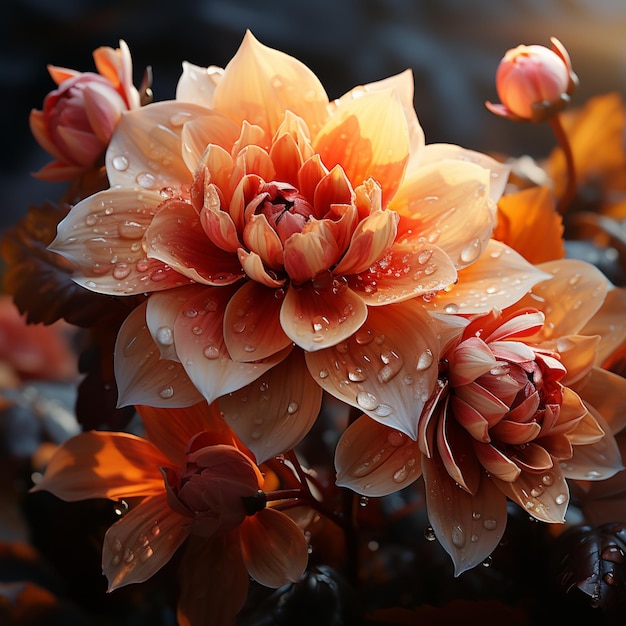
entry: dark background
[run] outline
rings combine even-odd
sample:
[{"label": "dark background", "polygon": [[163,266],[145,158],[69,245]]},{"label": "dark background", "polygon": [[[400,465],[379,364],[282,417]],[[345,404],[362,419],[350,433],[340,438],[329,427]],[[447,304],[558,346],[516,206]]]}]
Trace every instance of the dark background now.
[{"label": "dark background", "polygon": [[148,64],[153,67],[155,100],[173,98],[183,59],[199,65],[225,65],[237,49],[247,27],[260,41],[302,59],[320,78],[332,99],[354,86],[412,68],[416,79],[415,107],[429,142],[445,141],[484,151],[541,156],[549,150],[553,143],[548,128],[513,124],[494,117],[483,106],[486,99],[497,101],[493,77],[500,58],[506,50],[520,43],[549,45],[549,36],[556,36],[567,46],[582,84],[573,102],[580,105],[591,95],[616,90],[626,96],[626,2],[622,0],[173,0],[4,0],[0,22],[1,140],[0,183],[3,191],[0,218],[0,231],[25,213],[28,204],[59,198],[64,185],[39,182],[29,175],[51,159],[33,140],[28,127],[29,110],[41,107],[44,96],[55,87],[46,70],[47,63],[83,71],[93,71],[92,50],[101,45],[117,47],[120,37],[127,41],[133,57],[136,86]]}]

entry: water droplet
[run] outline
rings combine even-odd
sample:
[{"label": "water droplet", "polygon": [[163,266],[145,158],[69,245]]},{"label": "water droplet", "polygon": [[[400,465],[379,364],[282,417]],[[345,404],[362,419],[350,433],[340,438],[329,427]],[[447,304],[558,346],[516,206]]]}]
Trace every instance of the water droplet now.
[{"label": "water droplet", "polygon": [[246,327],[245,321],[241,320],[237,320],[233,325],[233,331],[238,334],[243,333]]},{"label": "water droplet", "polygon": [[382,384],[388,382],[399,373],[403,365],[403,358],[394,351],[389,351],[381,353],[380,357],[381,361],[384,363],[384,367],[378,372],[377,377]]},{"label": "water droplet", "polygon": [[367,378],[367,372],[358,367],[353,367],[348,372],[348,377],[350,381],[355,382],[364,382]]},{"label": "water droplet", "polygon": [[319,315],[312,317],[312,327],[314,332],[318,333],[322,331],[328,331],[330,328],[330,322],[327,317]]},{"label": "water droplet", "polygon": [[408,476],[408,470],[406,466],[403,466],[395,472],[392,477],[392,480],[396,483],[400,483],[404,481],[405,481]]},{"label": "water droplet", "polygon": [[479,536],[475,533],[471,535],[470,540],[472,543],[476,543],[479,539]]},{"label": "water droplet", "polygon": [[162,326],[157,329],[156,334],[156,341],[160,344],[164,346],[168,346],[173,344],[173,332],[171,328],[166,326]]},{"label": "water droplet", "polygon": [[244,347],[244,351],[250,353],[254,352],[256,350],[256,346],[251,345],[249,344],[245,344]]},{"label": "water droplet", "polygon": [[126,220],[118,224],[117,228],[119,237],[129,240],[136,240],[142,238],[145,232],[145,228],[143,224],[140,223],[133,220]]},{"label": "water droplet", "polygon": [[556,504],[560,505],[564,504],[567,500],[568,498],[566,494],[563,493],[556,495],[555,500]]},{"label": "water droplet", "polygon": [[141,172],[136,176],[136,181],[139,185],[145,189],[150,189],[154,187],[156,181],[155,176],[148,172]]},{"label": "water droplet", "polygon": [[251,438],[255,440],[259,440],[262,436],[262,432],[259,430],[255,430],[250,434]]},{"label": "water droplet", "polygon": [[417,371],[423,371],[427,369],[433,364],[434,358],[431,349],[427,349],[419,356],[416,368]]},{"label": "water droplet", "polygon": [[542,483],[547,486],[551,486],[553,484],[554,480],[553,476],[550,474],[546,474],[542,476]]},{"label": "water droplet", "polygon": [[626,558],[624,552],[621,548],[616,545],[611,545],[606,548],[602,551],[601,557],[603,560],[608,561],[618,564],[623,563]]},{"label": "water droplet", "polygon": [[602,477],[601,473],[595,470],[591,470],[586,473],[585,477],[588,479],[597,479]]},{"label": "water droplet", "polygon": [[450,303],[446,305],[445,304],[444,311],[445,313],[450,314],[454,314],[458,313],[458,307],[459,306],[454,303]]},{"label": "water droplet", "polygon": [[319,374],[318,375],[320,379],[324,379],[328,377],[329,373],[327,370],[320,370]]},{"label": "water droplet", "polygon": [[209,360],[215,360],[220,357],[220,352],[218,347],[214,345],[209,345],[204,348],[203,352],[203,356]]},{"label": "water droplet", "polygon": [[129,166],[129,162],[128,158],[123,155],[118,155],[112,158],[112,162],[113,168],[119,171],[125,171]]},{"label": "water droplet", "polygon": [[160,533],[160,528],[158,524],[159,523],[155,523],[151,529],[150,532],[152,536],[157,537]]},{"label": "water droplet", "polygon": [[126,548],[122,557],[125,563],[129,564],[133,561],[135,556],[133,551],[129,548]]},{"label": "water droplet", "polygon": [[292,415],[293,414],[298,411],[299,406],[297,402],[291,401],[293,402],[290,402],[287,408],[287,413]]},{"label": "water droplet", "polygon": [[373,341],[374,336],[373,332],[369,329],[362,327],[355,335],[355,341],[360,345],[367,345]]},{"label": "water droplet", "polygon": [[363,495],[359,497],[359,506],[364,507],[366,507],[367,506],[369,502],[369,498],[367,496],[363,496]]},{"label": "water droplet", "polygon": [[483,567],[488,568],[491,566],[492,562],[492,558],[493,557],[489,556],[482,562],[482,565]]},{"label": "water droplet", "polygon": [[174,390],[172,386],[168,386],[166,387],[165,387],[159,391],[159,396],[163,399],[168,399],[174,396]]},{"label": "water droplet", "polygon": [[569,278],[568,282],[570,286],[574,286],[579,283],[582,277],[580,274],[576,274]]},{"label": "water droplet", "polygon": [[471,243],[463,248],[461,252],[460,258],[463,263],[472,263],[480,256],[481,250],[481,243],[479,239],[474,239]]},{"label": "water droplet", "polygon": [[153,551],[151,547],[150,546],[146,546],[144,550],[140,553],[139,558],[140,562],[143,563],[147,562],[153,555]]},{"label": "water droplet", "polygon": [[605,583],[611,586],[615,584],[616,584],[614,573],[611,571],[604,573],[603,579]]},{"label": "water droplet", "polygon": [[358,392],[356,399],[358,406],[367,411],[373,411],[380,405],[375,395],[368,392]]},{"label": "water droplet", "polygon": [[460,525],[456,524],[453,527],[451,534],[451,540],[454,546],[458,548],[463,548],[466,542],[466,537],[464,529]]},{"label": "water droplet", "polygon": [[424,530],[424,535],[427,541],[435,541],[436,539],[436,535],[434,530],[432,526],[428,525]]},{"label": "water droplet", "polygon": [[419,264],[426,264],[430,259],[432,257],[433,251],[432,249],[424,249],[418,254],[418,258],[417,259]]},{"label": "water droplet", "polygon": [[266,382],[261,382],[259,386],[259,390],[262,392],[264,392],[268,390],[269,386],[270,385]]},{"label": "water droplet", "polygon": [[387,417],[393,413],[393,408],[390,406],[386,404],[379,404],[373,412],[379,417]]},{"label": "water droplet", "polygon": [[404,443],[405,437],[403,433],[399,431],[394,430],[389,432],[387,436],[387,440],[389,444],[393,447],[400,447]]},{"label": "water droplet", "polygon": [[485,519],[483,522],[483,527],[487,530],[495,530],[497,526],[497,523],[495,519]]},{"label": "water droplet", "polygon": [[481,517],[481,513],[477,511],[474,511],[472,514],[472,518],[475,520],[479,520]]},{"label": "water droplet", "polygon": [[537,498],[541,496],[544,492],[545,491],[545,487],[541,484],[539,484],[531,489],[530,494],[532,497]]}]

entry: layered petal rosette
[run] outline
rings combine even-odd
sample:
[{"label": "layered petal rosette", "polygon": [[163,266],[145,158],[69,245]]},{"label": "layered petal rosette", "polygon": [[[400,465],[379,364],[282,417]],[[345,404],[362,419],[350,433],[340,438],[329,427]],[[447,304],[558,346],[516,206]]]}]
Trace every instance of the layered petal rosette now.
[{"label": "layered petal rosette", "polygon": [[103,571],[108,579],[110,591],[126,585],[146,581],[168,562],[183,543],[187,542],[180,569],[181,587],[178,609],[179,623],[200,626],[234,624],[236,615],[245,600],[250,577],[266,586],[275,587],[299,580],[308,561],[307,543],[303,533],[294,521],[282,512],[265,507],[266,500],[262,491],[264,479],[251,454],[224,423],[216,406],[201,403],[186,409],[138,408],[146,428],[147,439],[125,433],[92,431],[83,433],[65,442],[51,458],[44,476],[33,491],[46,490],[69,502],[90,498],[141,499],[105,534],[102,561]]},{"label": "layered petal rosette", "polygon": [[[112,295],[151,294],[146,307],[135,311],[121,330],[115,357],[122,404],[180,406],[221,398],[227,420],[261,460],[294,445],[307,433],[319,409],[321,391],[315,382],[353,405],[388,418],[414,437],[416,419],[437,380],[402,339],[405,332],[438,360],[429,317],[409,303],[417,298],[429,299],[456,282],[459,273],[485,254],[494,223],[495,203],[505,184],[507,168],[483,155],[449,145],[426,146],[413,106],[413,86],[410,72],[355,89],[331,103],[317,78],[296,59],[262,45],[249,33],[225,70],[185,65],[175,101],[148,105],[123,115],[105,158],[111,187],[77,204],[61,224],[51,248],[76,264],[75,280],[90,290]],[[334,353],[369,338],[377,349],[364,354],[370,361],[340,365],[327,377]],[[247,400],[253,393],[262,400],[272,425],[250,426],[260,410]],[[394,304],[392,333],[379,307]],[[498,276],[506,270],[494,256],[489,267]],[[355,382],[346,395],[338,379]],[[408,393],[403,380],[419,381]],[[503,299],[493,295],[492,306],[503,306]],[[521,267],[531,276],[532,268],[520,258]],[[472,290],[470,274],[463,289]],[[348,374],[351,366],[365,374]]]},{"label": "layered petal rosette", "polygon": [[614,435],[624,426],[625,417],[601,399],[599,389],[604,387],[607,398],[624,392],[623,379],[595,366],[599,337],[578,334],[602,303],[609,287],[605,278],[592,266],[579,261],[567,260],[543,263],[541,269],[553,277],[538,284],[529,295],[509,309],[457,320],[439,333],[443,341],[436,389],[421,415],[416,442],[363,416],[347,429],[337,447],[336,462],[339,483],[365,495],[384,495],[408,484],[423,473],[429,518],[437,537],[454,561],[457,575],[483,561],[497,547],[506,526],[508,497],[538,520],[563,523],[570,496],[566,479],[595,480],[609,478],[623,468]]}]

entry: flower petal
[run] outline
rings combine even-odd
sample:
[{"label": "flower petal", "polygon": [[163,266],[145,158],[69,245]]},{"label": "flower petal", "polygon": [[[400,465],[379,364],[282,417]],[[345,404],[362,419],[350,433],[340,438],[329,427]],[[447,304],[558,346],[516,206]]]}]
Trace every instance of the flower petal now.
[{"label": "flower petal", "polygon": [[408,127],[402,103],[394,89],[365,92],[356,99],[341,101],[313,142],[313,146],[327,168],[332,169],[335,165],[340,164],[354,188],[370,177],[380,182],[383,196],[383,205],[386,205],[396,192],[403,178],[410,151]]},{"label": "flower petal", "polygon": [[103,572],[109,582],[109,592],[129,584],[143,582],[151,577],[169,561],[188,535],[188,525],[192,519],[183,516],[168,507],[165,491],[159,495],[146,498],[109,528],[104,538],[102,562]]},{"label": "flower petal", "polygon": [[178,81],[176,89],[176,99],[177,101],[194,103],[206,107],[211,107],[213,95],[216,86],[223,74],[223,69],[216,66],[203,67],[195,65],[186,61],[182,61],[183,71]]},{"label": "flower petal", "polygon": [[374,420],[403,432],[413,439],[417,437],[418,421],[424,407],[435,388],[438,375],[437,325],[419,305],[410,300],[403,303],[369,310],[366,324],[347,340],[331,348],[306,354],[307,365],[312,375],[325,390],[342,401],[361,410]]},{"label": "flower petal", "polygon": [[500,493],[485,473],[481,473],[479,485],[474,496],[459,487],[448,474],[439,458],[435,455],[432,459],[422,458],[427,506],[429,520],[440,543],[453,560],[456,576],[481,563],[495,550],[503,535],[507,520],[506,498]]},{"label": "flower petal", "polygon": [[318,288],[310,282],[300,286],[289,285],[280,312],[280,322],[285,333],[293,342],[304,350],[312,352],[332,346],[346,339],[361,327],[367,317],[367,307],[361,298],[342,283],[337,284],[333,279],[331,285]]},{"label": "flower petal", "polygon": [[[529,263],[520,255],[507,246],[494,240],[490,240],[481,256],[470,266],[460,271],[458,275],[458,282],[449,289],[438,293],[428,306],[437,311],[462,314],[485,313],[494,308],[503,309],[516,303],[535,285],[547,278],[547,274]],[[519,306],[532,307],[532,303],[522,300]]]},{"label": "flower petal", "polygon": [[594,366],[589,377],[584,381],[584,385],[576,389],[579,395],[588,407],[593,407],[602,417],[609,427],[607,431],[615,434],[623,430],[626,426],[626,378]]},{"label": "flower petal", "polygon": [[238,51],[225,68],[224,74],[216,86],[213,98],[213,108],[225,114],[239,124],[246,120],[263,128],[270,139],[280,126],[287,110],[303,118],[312,133],[317,132],[327,115],[328,98],[324,89],[317,77],[301,62],[286,54],[262,45],[248,30]]},{"label": "flower petal", "polygon": [[379,497],[391,494],[413,483],[421,474],[421,454],[418,444],[403,433],[373,420],[366,416],[362,416],[349,426],[338,441],[335,453],[336,484],[341,487],[346,487],[359,494],[371,497]]},{"label": "flower petal", "polygon": [[286,283],[285,278],[277,279],[269,273],[265,267],[261,258],[256,252],[248,252],[242,248],[238,248],[238,256],[241,266],[248,277],[264,286],[277,289]]},{"label": "flower petal", "polygon": [[59,447],[48,463],[44,477],[34,486],[33,491],[47,490],[65,501],[74,501],[93,498],[119,499],[140,496],[152,496],[164,492],[163,479],[158,467],[169,464],[168,459],[149,441],[129,434],[89,431],[70,438]]},{"label": "flower petal", "polygon": [[[118,389],[118,407],[136,404],[143,404],[162,407],[181,407],[193,405],[200,401],[202,397],[188,376],[180,363],[160,358],[159,350],[153,339],[146,322],[146,303],[134,309],[121,326],[116,340],[114,358],[115,373]],[[169,336],[169,326],[155,321],[157,336],[161,335],[163,343],[165,335]],[[156,301],[150,305],[156,321],[160,319],[158,305]],[[171,315],[161,319],[172,320]]]},{"label": "flower petal", "polygon": [[223,418],[231,427],[246,446],[254,453],[257,463],[261,463],[296,446],[307,434],[317,419],[321,407],[322,391],[309,374],[301,351],[293,350],[286,358],[252,383],[219,399],[219,405],[224,414]]},{"label": "flower petal", "polygon": [[268,587],[276,588],[290,582],[298,582],[308,563],[308,549],[307,542],[302,531],[293,520],[281,512],[270,508],[265,508],[254,515],[246,518],[241,526],[240,535],[242,554],[250,576],[259,583]]}]

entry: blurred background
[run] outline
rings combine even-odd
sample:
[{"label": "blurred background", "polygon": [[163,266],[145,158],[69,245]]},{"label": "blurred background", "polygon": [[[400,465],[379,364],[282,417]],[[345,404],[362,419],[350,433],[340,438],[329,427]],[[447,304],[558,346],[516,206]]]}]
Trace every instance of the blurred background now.
[{"label": "blurred background", "polygon": [[484,107],[484,100],[497,101],[493,77],[503,52],[521,43],[549,45],[549,36],[557,36],[568,49],[581,82],[573,104],[582,104],[589,96],[614,90],[626,95],[626,1],[614,0],[296,0],[5,0],[0,23],[0,77],[2,93],[0,182],[3,190],[0,230],[15,221],[31,203],[57,199],[63,190],[58,185],[36,181],[29,175],[50,160],[32,138],[28,125],[29,110],[41,107],[44,97],[54,86],[45,68],[48,63],[84,71],[94,71],[92,50],[101,45],[117,47],[120,37],[128,42],[133,58],[137,86],[147,64],[153,67],[155,100],[173,98],[183,59],[199,65],[225,65],[236,50],[247,27],[262,42],[299,58],[318,75],[332,99],[354,86],[412,68],[416,80],[415,105],[428,142],[445,141],[484,151],[541,156],[553,146],[548,128],[512,124],[492,116]]}]

